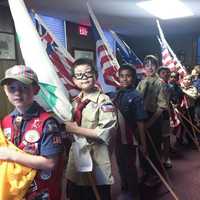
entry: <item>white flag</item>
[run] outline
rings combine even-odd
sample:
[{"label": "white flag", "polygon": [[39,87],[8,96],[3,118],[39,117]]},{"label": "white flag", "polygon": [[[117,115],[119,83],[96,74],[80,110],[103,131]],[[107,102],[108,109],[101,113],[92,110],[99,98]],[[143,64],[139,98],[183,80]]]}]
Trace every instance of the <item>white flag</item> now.
[{"label": "white flag", "polygon": [[70,103],[68,98],[69,96],[67,91],[58,76],[53,65],[49,59],[47,54],[42,43],[29,14],[23,0],[8,0],[9,4],[15,25],[20,46],[23,57],[26,65],[30,67],[35,71],[38,76],[41,88],[40,93],[39,103],[44,103],[48,105],[48,109],[51,109],[60,119],[64,121],[71,120],[72,116],[72,107]]}]

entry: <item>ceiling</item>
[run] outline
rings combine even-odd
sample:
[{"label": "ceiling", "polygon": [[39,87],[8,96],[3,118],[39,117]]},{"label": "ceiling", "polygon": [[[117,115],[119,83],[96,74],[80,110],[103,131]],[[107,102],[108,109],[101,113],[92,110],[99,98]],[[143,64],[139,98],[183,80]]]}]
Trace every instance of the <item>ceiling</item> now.
[{"label": "ceiling", "polygon": [[[90,4],[94,11],[102,27],[107,29],[112,29],[119,33],[131,36],[137,36],[154,35],[157,31],[155,20],[155,18],[151,15],[137,6],[136,3],[140,0],[90,0]],[[42,14],[56,17],[68,20],[74,22],[82,24],[89,25],[89,17],[86,4],[87,0],[25,0],[28,7],[33,9],[37,12]],[[164,20],[160,21],[163,29],[166,34],[181,34],[200,33],[200,0],[181,0],[193,11],[194,15],[193,17],[179,19],[173,20]]]}]

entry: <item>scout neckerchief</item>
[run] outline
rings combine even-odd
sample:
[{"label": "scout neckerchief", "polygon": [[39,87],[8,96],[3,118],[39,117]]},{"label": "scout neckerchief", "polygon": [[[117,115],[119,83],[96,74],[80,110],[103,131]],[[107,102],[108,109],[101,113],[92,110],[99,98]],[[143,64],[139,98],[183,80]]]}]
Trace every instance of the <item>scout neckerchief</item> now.
[{"label": "scout neckerchief", "polygon": [[90,101],[89,99],[85,99],[84,101],[81,101],[81,98],[77,97],[77,106],[75,110],[74,117],[74,119],[77,123],[79,127],[81,124],[82,116],[82,112],[83,110]]},{"label": "scout neckerchief", "polygon": [[14,133],[12,139],[13,143],[17,146],[18,146],[21,140],[21,134],[20,132],[22,131],[20,131],[23,119],[23,117],[21,116],[16,116],[14,120]]},{"label": "scout neckerchief", "polygon": [[[115,105],[118,109],[117,116],[117,120],[119,128],[119,130],[118,128],[120,138],[119,142],[123,144],[132,144],[134,143],[133,138],[134,133],[133,129],[130,125],[130,121],[128,124],[126,117],[125,118],[124,113],[122,109],[121,111],[122,99],[125,94],[125,92],[132,88],[133,87],[129,87],[131,88],[121,89],[118,91],[116,96],[113,101]],[[122,127],[126,130],[121,130],[119,122],[120,121],[122,120],[124,121],[125,125],[125,127]],[[122,133],[125,131],[125,134]],[[123,116],[123,119],[122,118]]]}]

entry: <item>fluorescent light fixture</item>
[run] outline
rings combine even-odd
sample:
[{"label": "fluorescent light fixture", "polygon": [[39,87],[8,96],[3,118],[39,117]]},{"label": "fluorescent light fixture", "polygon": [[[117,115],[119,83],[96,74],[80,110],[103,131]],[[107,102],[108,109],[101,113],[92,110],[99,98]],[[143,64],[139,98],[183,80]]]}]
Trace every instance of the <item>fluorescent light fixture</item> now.
[{"label": "fluorescent light fixture", "polygon": [[163,20],[177,18],[186,17],[194,15],[189,8],[184,5],[184,3],[179,0],[150,0],[146,1],[142,1],[137,3],[137,5],[153,15],[161,19],[165,19]]}]

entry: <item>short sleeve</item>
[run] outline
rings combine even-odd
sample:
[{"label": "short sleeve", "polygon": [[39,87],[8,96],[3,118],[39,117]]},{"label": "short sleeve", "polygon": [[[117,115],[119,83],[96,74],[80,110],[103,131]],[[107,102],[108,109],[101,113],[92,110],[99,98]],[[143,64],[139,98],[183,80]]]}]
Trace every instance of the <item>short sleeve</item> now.
[{"label": "short sleeve", "polygon": [[115,108],[111,101],[110,100],[106,100],[101,103],[100,103],[99,107],[99,111],[98,124],[96,128],[95,128],[98,133],[99,138],[105,142],[107,144],[109,144],[109,142],[116,130],[116,125],[117,121]]},{"label": "short sleeve", "polygon": [[43,133],[41,141],[40,151],[40,155],[49,157],[58,155],[60,153],[63,151],[63,146],[61,136],[60,126],[56,119],[52,118],[51,118],[47,120],[46,121],[43,128]]},{"label": "short sleeve", "polygon": [[141,80],[138,84],[137,88],[135,89],[143,96],[144,96],[144,92],[146,84],[145,84],[144,80]]},{"label": "short sleeve", "polygon": [[168,98],[169,100],[168,96],[167,91],[164,85],[165,84],[160,84],[160,89],[158,95],[158,99],[157,103],[158,109],[168,109],[169,105]]}]

